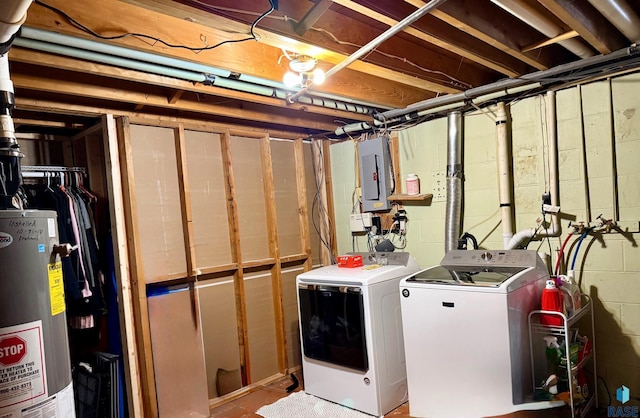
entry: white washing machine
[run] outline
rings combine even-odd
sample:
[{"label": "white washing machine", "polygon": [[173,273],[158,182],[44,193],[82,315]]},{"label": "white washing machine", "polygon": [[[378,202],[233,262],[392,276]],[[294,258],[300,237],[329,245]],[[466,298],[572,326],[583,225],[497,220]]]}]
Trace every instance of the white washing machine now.
[{"label": "white washing machine", "polygon": [[[406,373],[400,307],[399,280],[421,269],[409,253],[362,253],[365,266],[353,268],[343,268],[333,265],[306,272],[297,277],[299,315],[302,350],[302,361],[305,392],[319,397],[372,415],[381,416],[407,401]],[[387,265],[378,265],[377,260],[383,254],[387,261]]]},{"label": "white washing machine", "polygon": [[519,410],[546,408],[549,404],[525,402],[527,397],[533,394],[527,318],[530,311],[540,308],[541,292],[549,275],[546,266],[536,252],[523,250],[499,251],[454,251],[447,253],[440,265],[425,269],[400,281],[400,285],[410,413],[411,417],[448,418],[468,418],[500,415]]}]

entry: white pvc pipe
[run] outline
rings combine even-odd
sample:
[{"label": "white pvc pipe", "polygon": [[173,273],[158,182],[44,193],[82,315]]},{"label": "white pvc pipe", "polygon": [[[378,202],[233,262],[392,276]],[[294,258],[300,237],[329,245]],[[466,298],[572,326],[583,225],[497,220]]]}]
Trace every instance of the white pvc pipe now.
[{"label": "white pvc pipe", "polygon": [[[547,91],[546,111],[548,139],[549,146],[548,151],[549,171],[549,191],[551,195],[551,205],[559,208],[559,190],[558,151],[556,117],[556,104],[555,91]],[[536,228],[527,229],[520,231],[514,235],[507,245],[506,249],[514,249],[526,239],[533,239],[538,240],[547,237],[558,237],[561,233],[560,219],[558,211],[551,213],[551,220],[549,228],[536,230]]]},{"label": "white pvc pipe", "polygon": [[[545,35],[549,38],[553,38],[562,34],[562,28],[532,7],[525,3],[519,0],[492,0],[492,2]],[[582,42],[576,39],[567,39],[558,43],[581,58],[586,58],[594,55],[594,52]]]},{"label": "white pvc pipe", "polygon": [[632,42],[640,42],[640,18],[635,10],[624,0],[589,0],[589,2]]},{"label": "white pvc pipe", "polygon": [[[415,11],[401,21],[397,23],[365,45],[360,48],[344,60],[333,67],[325,73],[325,80],[348,66],[364,55],[372,50],[423,16],[442,4],[448,0],[431,0],[431,1]],[[314,86],[313,82],[312,84],[299,91],[288,99],[292,103],[300,96]]]},{"label": "white pvc pipe", "polygon": [[512,192],[512,183],[511,164],[509,138],[507,109],[504,102],[497,103],[496,130],[497,143],[498,151],[499,189],[499,196],[501,216],[503,244],[505,249],[513,236],[513,226],[512,222],[513,214],[513,210],[511,198]]},{"label": "white pvc pipe", "polygon": [[32,0],[4,0],[0,8],[0,43],[5,43],[10,40],[13,35],[15,34],[26,19],[26,14],[27,10],[31,4]]}]

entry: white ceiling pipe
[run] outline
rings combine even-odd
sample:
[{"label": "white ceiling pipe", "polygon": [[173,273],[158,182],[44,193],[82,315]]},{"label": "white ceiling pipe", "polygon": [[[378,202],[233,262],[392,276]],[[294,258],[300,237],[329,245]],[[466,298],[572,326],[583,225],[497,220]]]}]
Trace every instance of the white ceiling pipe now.
[{"label": "white ceiling pipe", "polygon": [[589,0],[589,2],[632,42],[640,42],[640,18],[634,9],[624,0]]},{"label": "white ceiling pipe", "polygon": [[[563,29],[553,22],[534,8],[519,0],[492,0],[493,3],[515,16],[530,26],[542,33],[549,38],[553,38],[562,34]],[[577,39],[570,39],[558,42],[562,46],[581,58],[586,58],[595,55],[593,51],[583,42]]]},{"label": "white ceiling pipe", "polygon": [[[371,51],[390,38],[420,18],[448,0],[432,0],[427,4],[425,4],[422,8],[418,9],[392,27],[387,30],[356,51],[344,60],[327,71],[324,78],[327,79],[339,71],[347,67],[364,55]],[[289,102],[292,103],[300,96],[316,85],[312,83],[289,98]]]},{"label": "white ceiling pipe", "polygon": [[32,0],[4,0],[0,9],[0,35],[0,43],[5,43],[10,40],[13,35],[15,34],[26,19],[26,13],[28,8],[31,4]]}]

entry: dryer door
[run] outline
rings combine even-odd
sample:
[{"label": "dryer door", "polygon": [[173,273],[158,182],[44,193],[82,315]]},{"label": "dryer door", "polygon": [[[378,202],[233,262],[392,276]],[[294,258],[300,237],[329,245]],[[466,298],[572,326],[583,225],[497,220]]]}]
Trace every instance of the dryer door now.
[{"label": "dryer door", "polygon": [[333,286],[300,284],[298,288],[300,309],[300,323],[301,327],[303,352],[306,357],[366,372],[369,368],[365,335],[364,305],[361,287],[345,286]]}]

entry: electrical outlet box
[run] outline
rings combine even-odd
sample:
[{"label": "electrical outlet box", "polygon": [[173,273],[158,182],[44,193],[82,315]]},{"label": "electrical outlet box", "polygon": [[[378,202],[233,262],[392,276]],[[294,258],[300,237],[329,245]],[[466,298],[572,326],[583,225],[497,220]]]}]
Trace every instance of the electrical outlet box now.
[{"label": "electrical outlet box", "polygon": [[353,214],[350,215],[350,232],[364,232],[367,228],[371,228],[372,224],[372,214],[367,212],[363,213]]},{"label": "electrical outlet box", "polygon": [[446,201],[446,171],[444,170],[432,172],[432,192],[433,196],[432,201],[436,202],[439,201]]}]

